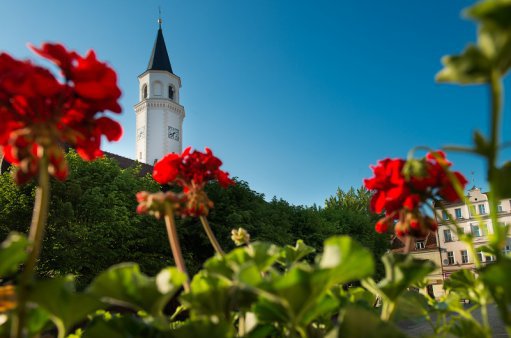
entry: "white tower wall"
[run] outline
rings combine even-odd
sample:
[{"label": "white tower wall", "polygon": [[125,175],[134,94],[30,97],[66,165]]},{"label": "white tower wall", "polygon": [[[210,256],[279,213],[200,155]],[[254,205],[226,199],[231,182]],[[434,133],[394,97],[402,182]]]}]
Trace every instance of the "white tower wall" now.
[{"label": "white tower wall", "polygon": [[180,97],[181,79],[173,73],[167,53],[161,29],[161,19],[160,27],[147,70],[139,76],[139,103],[135,104],[136,122],[136,160],[152,165],[168,153],[182,153],[182,128],[185,115],[184,107],[180,105]]}]

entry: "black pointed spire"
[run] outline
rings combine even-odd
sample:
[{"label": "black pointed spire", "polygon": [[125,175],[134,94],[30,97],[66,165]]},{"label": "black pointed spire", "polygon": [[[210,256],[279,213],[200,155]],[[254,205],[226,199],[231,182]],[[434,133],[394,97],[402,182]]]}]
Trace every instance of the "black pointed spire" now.
[{"label": "black pointed spire", "polygon": [[154,44],[150,59],[148,65],[147,70],[162,70],[167,71],[173,74],[171,65],[167,51],[163,35],[161,27],[161,17],[158,21],[159,27],[157,34],[156,40]]}]

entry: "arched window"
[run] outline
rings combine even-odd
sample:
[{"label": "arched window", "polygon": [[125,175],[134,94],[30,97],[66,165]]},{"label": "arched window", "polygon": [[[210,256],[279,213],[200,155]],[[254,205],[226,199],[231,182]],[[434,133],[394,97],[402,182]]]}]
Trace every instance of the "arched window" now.
[{"label": "arched window", "polygon": [[147,86],[145,83],[142,89],[142,98],[145,99],[146,99],[148,95],[147,90]]},{"label": "arched window", "polygon": [[169,86],[168,89],[168,95],[169,99],[174,100],[174,90],[173,86]]}]

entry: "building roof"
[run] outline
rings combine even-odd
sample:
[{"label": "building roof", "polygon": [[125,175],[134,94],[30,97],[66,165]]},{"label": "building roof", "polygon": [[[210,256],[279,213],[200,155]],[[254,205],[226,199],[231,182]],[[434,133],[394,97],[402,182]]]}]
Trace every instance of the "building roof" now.
[{"label": "building roof", "polygon": [[148,65],[147,70],[160,70],[167,71],[173,74],[173,73],[169,57],[167,51],[163,35],[162,30],[160,25],[150,58]]},{"label": "building roof", "polygon": [[[411,238],[412,242],[409,248],[410,252],[415,252],[433,250],[438,250],[438,247],[436,235],[434,232],[429,232],[425,237],[419,238]],[[405,249],[406,245],[405,243],[406,239],[395,236],[391,239],[391,251],[398,253],[405,253]],[[417,249],[415,243],[420,241],[424,241],[424,249]]]},{"label": "building roof", "polygon": [[107,152],[104,152],[104,155],[108,157],[116,160],[121,168],[124,169],[137,166],[141,166],[139,174],[140,176],[144,176],[147,174],[152,174],[153,170],[153,166],[152,166],[148,164],[142,163],[132,159],[128,158],[115,154]]},{"label": "building roof", "polygon": [[[116,160],[121,168],[124,169],[137,166],[141,166],[140,170],[139,175],[144,176],[147,174],[152,174],[153,170],[153,166],[143,163],[115,154],[107,152],[104,152],[104,155],[108,157]],[[0,174],[5,172],[9,169],[10,163],[4,158],[2,153],[0,151]]]}]

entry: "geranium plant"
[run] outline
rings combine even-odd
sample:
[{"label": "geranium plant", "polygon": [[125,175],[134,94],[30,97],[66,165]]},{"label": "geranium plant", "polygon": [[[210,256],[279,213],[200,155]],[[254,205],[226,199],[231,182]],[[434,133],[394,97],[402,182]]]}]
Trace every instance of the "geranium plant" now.
[{"label": "geranium plant", "polygon": [[[102,272],[81,292],[76,292],[73,275],[39,280],[35,272],[47,218],[51,176],[60,180],[66,179],[67,167],[63,156],[66,147],[74,147],[86,161],[101,156],[100,141],[103,134],[111,141],[121,138],[122,130],[118,123],[103,115],[104,111],[120,112],[115,72],[92,53],[82,56],[58,44],[45,44],[40,48],[30,47],[39,55],[53,62],[60,70],[59,76],[29,62],[17,60],[4,53],[0,54],[0,146],[6,157],[16,168],[14,175],[19,185],[35,178],[38,186],[29,237],[14,232],[0,244],[0,337],[232,337],[407,337],[398,324],[401,319],[421,318],[431,324],[430,336],[491,337],[494,332],[487,313],[490,306],[496,307],[507,333],[511,337],[511,258],[501,252],[509,235],[509,226],[497,226],[484,250],[497,258],[494,264],[483,266],[475,253],[473,240],[452,218],[448,224],[473,251],[475,271],[461,270],[445,281],[446,294],[439,299],[415,291],[435,268],[434,262],[390,253],[382,256],[386,276],[379,280],[373,279],[375,264],[372,254],[348,236],[327,238],[320,253],[301,241],[281,247],[268,243],[252,242],[247,231],[241,228],[232,230],[232,238],[238,247],[227,253],[221,248],[206,217],[214,205],[204,189],[214,179],[225,189],[234,183],[209,148],[203,152],[187,149],[181,154],[169,154],[155,164],[153,178],[166,187],[159,193],[139,192],[137,212],[164,219],[176,267],[165,267],[154,277],[143,274],[136,263],[121,263]],[[365,186],[373,192],[370,208],[383,216],[375,225],[376,231],[402,237],[405,241],[438,230],[433,208],[464,198],[465,176],[453,170],[443,151],[462,151],[484,157],[488,170],[490,216],[494,225],[498,224],[497,205],[499,199],[511,197],[511,162],[500,163],[503,88],[502,80],[511,65],[511,0],[485,0],[468,9],[466,14],[479,24],[478,40],[459,55],[443,58],[444,68],[437,76],[438,81],[462,84],[488,84],[491,93],[490,130],[487,136],[475,131],[473,147],[447,147],[443,150],[428,150],[425,157],[416,159],[413,150],[407,159],[384,159],[373,167],[374,176],[365,180]],[[196,275],[189,276],[183,259],[174,217],[198,217],[216,253]],[[471,300],[469,308],[459,303],[461,299]]]}]

